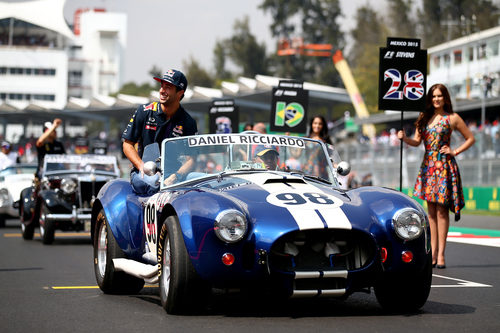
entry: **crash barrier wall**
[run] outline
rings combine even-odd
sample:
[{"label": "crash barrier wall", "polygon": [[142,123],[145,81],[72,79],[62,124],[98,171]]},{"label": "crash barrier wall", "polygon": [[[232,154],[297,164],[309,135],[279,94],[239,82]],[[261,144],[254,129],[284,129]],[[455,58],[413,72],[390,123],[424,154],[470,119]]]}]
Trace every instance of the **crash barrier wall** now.
[{"label": "crash barrier wall", "polygon": [[[500,187],[463,187],[465,203],[464,211],[481,211],[500,212]],[[413,196],[413,188],[403,188],[402,192],[413,198],[426,208],[426,203],[424,200],[417,198]]]},{"label": "crash barrier wall", "polygon": [[[424,153],[424,146],[414,147],[403,145],[402,174],[400,178],[400,145],[397,139],[391,143],[388,139],[384,142],[371,142],[367,140],[353,140],[349,142],[345,141],[337,143],[335,145],[342,159],[348,161],[351,165],[351,175],[359,184],[364,176],[371,175],[373,185],[395,188],[399,188],[401,178],[403,188],[413,187],[417,176]],[[461,175],[463,187],[491,187],[500,186],[500,142],[487,146],[487,149],[481,149],[481,145],[477,143],[471,148],[456,157]],[[452,148],[458,147],[461,143],[461,136],[454,134],[452,141]]]}]

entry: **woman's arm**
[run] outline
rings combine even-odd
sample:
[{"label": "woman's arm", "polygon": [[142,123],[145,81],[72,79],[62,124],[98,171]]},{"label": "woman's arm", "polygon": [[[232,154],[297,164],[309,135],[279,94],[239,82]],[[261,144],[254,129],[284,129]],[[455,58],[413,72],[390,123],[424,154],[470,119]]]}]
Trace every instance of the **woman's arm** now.
[{"label": "woman's arm", "polygon": [[411,146],[412,146],[416,147],[419,146],[422,140],[420,132],[416,129],[414,134],[413,138],[408,138],[403,130],[399,130],[397,134],[399,139]]},{"label": "woman's arm", "polygon": [[451,123],[452,129],[459,131],[465,139],[464,143],[455,149],[451,149],[451,147],[444,145],[440,150],[440,152],[453,155],[451,156],[456,156],[468,149],[475,143],[475,139],[473,134],[463,120],[458,114],[454,113],[451,117]]}]

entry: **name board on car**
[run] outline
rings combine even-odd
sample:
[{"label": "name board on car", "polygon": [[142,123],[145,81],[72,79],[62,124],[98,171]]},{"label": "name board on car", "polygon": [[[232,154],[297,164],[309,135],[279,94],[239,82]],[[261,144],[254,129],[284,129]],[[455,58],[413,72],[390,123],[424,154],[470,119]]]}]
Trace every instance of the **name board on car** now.
[{"label": "name board on car", "polygon": [[271,145],[276,145],[303,148],[305,147],[305,143],[303,139],[289,137],[285,137],[273,135],[262,135],[251,134],[247,135],[209,135],[189,137],[188,140],[189,147],[212,145],[239,144]]}]

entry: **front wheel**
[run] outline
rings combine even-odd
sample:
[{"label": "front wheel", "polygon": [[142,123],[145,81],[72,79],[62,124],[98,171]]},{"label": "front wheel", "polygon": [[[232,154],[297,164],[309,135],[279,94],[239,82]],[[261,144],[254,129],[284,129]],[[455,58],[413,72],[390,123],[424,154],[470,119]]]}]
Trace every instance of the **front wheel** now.
[{"label": "front wheel", "polygon": [[97,283],[99,287],[104,293],[111,294],[134,294],[139,292],[144,286],[144,280],[135,277],[120,271],[116,271],[113,262],[113,258],[124,258],[123,252],[118,245],[112,233],[105,216],[104,210],[101,210],[97,217],[95,228],[93,250],[94,258],[94,269]]},{"label": "front wheel", "polygon": [[430,254],[429,254],[424,267],[420,272],[413,274],[403,274],[395,276],[387,277],[378,282],[374,289],[376,297],[379,303],[385,310],[401,312],[406,312],[415,311],[421,308],[426,302],[430,292],[432,279],[432,259]]},{"label": "front wheel", "polygon": [[166,219],[162,227],[160,235],[158,254],[160,262],[159,267],[159,283],[161,304],[168,314],[180,314],[189,312],[194,310],[198,310],[204,305],[209,293],[210,289],[206,283],[200,279],[193,266],[189,257],[182,235],[177,217],[171,216]]},{"label": "front wheel", "polygon": [[40,210],[40,218],[39,222],[40,226],[40,236],[41,234],[43,244],[51,244],[54,242],[55,234],[55,222],[53,221],[47,220],[46,216],[50,213],[46,205],[42,199]]},{"label": "front wheel", "polygon": [[32,240],[34,236],[35,225],[34,221],[27,220],[25,214],[25,210],[24,204],[22,199],[21,198],[20,205],[20,218],[22,235],[23,239],[28,240]]}]

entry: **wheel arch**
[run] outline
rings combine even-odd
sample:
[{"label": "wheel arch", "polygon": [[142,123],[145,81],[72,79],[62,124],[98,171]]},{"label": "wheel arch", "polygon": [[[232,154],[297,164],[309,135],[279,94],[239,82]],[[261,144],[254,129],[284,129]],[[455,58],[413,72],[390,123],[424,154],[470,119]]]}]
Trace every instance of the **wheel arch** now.
[{"label": "wheel arch", "polygon": [[[141,213],[137,199],[137,196],[134,192],[129,182],[123,179],[116,179],[107,183],[100,191],[96,199],[92,208],[91,221],[91,236],[93,240],[95,226],[98,214],[103,210],[110,229],[119,245],[123,250],[127,249],[129,243],[133,245],[132,236],[129,230],[130,222],[136,215]],[[129,250],[133,252],[138,249],[134,248]]]}]

